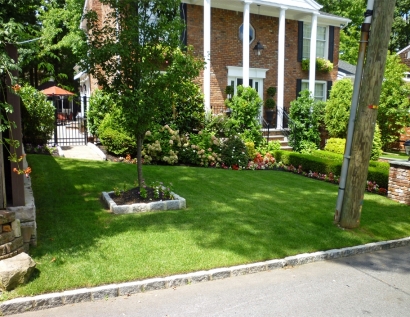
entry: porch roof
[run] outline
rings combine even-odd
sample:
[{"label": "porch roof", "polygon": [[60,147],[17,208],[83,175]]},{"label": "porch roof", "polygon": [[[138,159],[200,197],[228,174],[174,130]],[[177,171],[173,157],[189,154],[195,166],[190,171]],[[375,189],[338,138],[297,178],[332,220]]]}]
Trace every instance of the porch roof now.
[{"label": "porch roof", "polygon": [[[349,23],[351,21],[346,18],[328,14],[320,11],[323,6],[312,0],[248,0],[250,3],[250,13],[252,14],[268,16],[279,17],[281,8],[286,8],[286,19],[310,22],[312,13],[318,13],[318,23],[329,25],[338,26]],[[211,7],[216,8],[240,12],[243,12],[244,2],[243,0],[211,0]],[[204,0],[181,0],[184,3],[203,6]]]}]

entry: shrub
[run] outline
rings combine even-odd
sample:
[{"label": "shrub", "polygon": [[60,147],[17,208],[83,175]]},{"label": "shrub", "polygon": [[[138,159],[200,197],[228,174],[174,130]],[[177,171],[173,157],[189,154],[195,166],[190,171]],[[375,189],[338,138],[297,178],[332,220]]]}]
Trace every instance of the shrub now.
[{"label": "shrub", "polygon": [[345,79],[341,80],[338,80],[333,86],[331,91],[329,100],[327,100],[325,108],[324,122],[327,129],[331,138],[344,138],[347,133],[347,128],[349,119],[352,95],[353,93],[353,85],[350,79]]},{"label": "shrub", "polygon": [[382,154],[383,153],[382,148],[381,133],[378,124],[376,124],[373,138],[373,142],[372,147],[370,160],[377,161]]},{"label": "shrub", "polygon": [[239,134],[244,141],[254,142],[255,146],[258,146],[262,141],[261,125],[259,122],[260,109],[262,104],[262,101],[255,89],[248,87],[238,86],[237,90],[237,94],[230,99],[225,100],[227,107],[231,108],[232,112],[230,117],[227,121],[227,126],[231,131],[230,135]]},{"label": "shrub", "polygon": [[281,146],[280,142],[276,140],[267,142],[267,141],[268,140],[264,139],[260,146],[256,148],[257,152],[258,152],[263,156],[267,153],[272,153],[278,150],[280,150]]},{"label": "shrub", "polygon": [[135,139],[130,136],[123,128],[124,125],[122,124],[123,120],[121,110],[118,108],[114,108],[111,113],[107,113],[101,123],[97,131],[102,145],[106,147],[107,151],[113,153],[117,155],[125,155],[130,154],[132,155],[136,153],[136,143]]},{"label": "shrub", "polygon": [[89,100],[89,106],[87,112],[87,126],[89,130],[92,135],[98,135],[98,129],[100,125],[106,114],[111,112],[111,110],[115,107],[115,103],[109,94],[102,90],[98,89],[94,91]]},{"label": "shrub", "polygon": [[221,153],[221,160],[225,166],[230,167],[237,166],[243,168],[247,167],[248,161],[248,157],[246,153],[247,149],[242,139],[237,136],[231,136],[222,144]]},{"label": "shrub", "polygon": [[[315,66],[317,71],[326,72],[330,72],[333,68],[333,62],[332,64],[329,60],[319,57],[317,57]],[[306,71],[309,70],[310,66],[310,60],[308,59],[303,59],[302,62],[301,67],[302,65],[302,70]]]},{"label": "shrub", "polygon": [[33,145],[44,145],[51,137],[54,129],[55,117],[55,108],[50,101],[47,101],[47,96],[33,87],[26,84],[20,89],[19,94],[22,100],[22,124],[23,142],[32,144]]},{"label": "shrub", "polygon": [[331,152],[324,150],[315,150],[310,153],[313,156],[331,160],[338,160],[342,161],[343,159],[343,155],[341,154]]},{"label": "shrub", "polygon": [[304,90],[300,92],[300,96],[295,100],[291,102],[289,127],[290,130],[289,143],[297,153],[302,150],[301,143],[303,141],[307,141],[316,144],[317,147],[320,142],[320,133],[319,129],[321,124],[323,105],[323,103],[316,102],[311,96],[309,90]]},{"label": "shrub", "polygon": [[329,140],[328,138],[326,145],[324,149],[329,152],[340,154],[344,155],[346,140],[341,138],[330,138]]},{"label": "shrub", "polygon": [[181,133],[189,133],[203,129],[205,113],[204,106],[203,95],[197,84],[190,82],[182,82],[177,96],[175,104],[172,108],[172,111],[164,115],[165,120],[162,118],[156,121],[162,125],[167,125],[172,126]]}]

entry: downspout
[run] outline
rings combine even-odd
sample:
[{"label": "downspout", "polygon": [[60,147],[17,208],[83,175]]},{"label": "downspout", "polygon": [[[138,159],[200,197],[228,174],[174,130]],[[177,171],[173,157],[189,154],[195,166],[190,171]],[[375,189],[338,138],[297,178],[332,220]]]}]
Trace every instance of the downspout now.
[{"label": "downspout", "polygon": [[365,54],[368,42],[372,17],[374,4],[374,0],[368,0],[364,23],[362,24],[358,60],[356,70],[353,93],[347,135],[346,144],[340,178],[338,195],[334,220],[335,223],[339,223],[340,219],[340,213],[342,209],[343,202],[349,163],[350,162],[352,142],[359,97]]}]

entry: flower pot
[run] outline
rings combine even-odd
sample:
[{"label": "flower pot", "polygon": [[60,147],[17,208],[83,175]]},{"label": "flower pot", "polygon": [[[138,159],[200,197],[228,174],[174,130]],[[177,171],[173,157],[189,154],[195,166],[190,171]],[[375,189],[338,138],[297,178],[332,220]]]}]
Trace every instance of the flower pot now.
[{"label": "flower pot", "polygon": [[266,109],[265,111],[266,121],[270,124],[272,123],[274,114],[274,110],[272,109]]}]

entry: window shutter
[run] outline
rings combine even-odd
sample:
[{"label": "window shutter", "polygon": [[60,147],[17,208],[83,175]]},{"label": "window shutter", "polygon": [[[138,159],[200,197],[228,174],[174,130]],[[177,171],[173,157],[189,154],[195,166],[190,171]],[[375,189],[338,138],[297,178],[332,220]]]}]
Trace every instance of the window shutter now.
[{"label": "window shutter", "polygon": [[181,34],[180,40],[184,47],[188,46],[187,45],[187,4],[185,3],[181,3],[180,6],[180,17],[183,22],[185,27],[184,28]]},{"label": "window shutter", "polygon": [[299,94],[301,90],[302,83],[302,79],[297,79],[296,82],[296,100],[299,96]]},{"label": "window shutter", "polygon": [[331,92],[333,82],[331,81],[327,81],[327,90],[326,99],[328,100],[330,97],[330,90]]},{"label": "window shutter", "polygon": [[334,26],[329,26],[329,42],[328,53],[328,57],[329,61],[333,63],[334,47]]},{"label": "window shutter", "polygon": [[302,61],[303,57],[303,21],[298,21],[298,46],[297,61],[300,62]]}]

